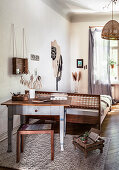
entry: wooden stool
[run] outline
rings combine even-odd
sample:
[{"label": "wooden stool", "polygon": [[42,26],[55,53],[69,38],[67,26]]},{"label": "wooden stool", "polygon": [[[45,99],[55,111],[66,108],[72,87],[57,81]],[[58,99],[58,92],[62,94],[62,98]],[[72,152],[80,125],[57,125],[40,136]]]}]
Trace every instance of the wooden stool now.
[{"label": "wooden stool", "polygon": [[[20,160],[20,144],[21,146],[21,152],[23,152],[23,135],[30,134],[50,134],[51,136],[51,160],[54,160],[54,130],[48,129],[38,130],[41,129],[42,124],[24,124],[26,125],[22,125],[18,130],[17,133],[17,137],[16,152],[16,162],[18,163]],[[49,125],[48,123],[47,125]]]},{"label": "wooden stool", "polygon": [[[79,138],[81,136],[77,137],[74,137],[73,139],[73,143],[76,149],[76,147],[77,147],[83,151],[85,155],[85,158],[87,158],[87,154],[88,152],[96,149],[100,149],[100,153],[103,153],[104,141],[103,139],[99,138],[98,139],[96,142],[94,142],[90,139],[88,139],[88,143],[86,143],[86,144],[82,142]],[[92,128],[89,133],[92,132],[94,132],[100,135],[100,131],[96,129]]]}]

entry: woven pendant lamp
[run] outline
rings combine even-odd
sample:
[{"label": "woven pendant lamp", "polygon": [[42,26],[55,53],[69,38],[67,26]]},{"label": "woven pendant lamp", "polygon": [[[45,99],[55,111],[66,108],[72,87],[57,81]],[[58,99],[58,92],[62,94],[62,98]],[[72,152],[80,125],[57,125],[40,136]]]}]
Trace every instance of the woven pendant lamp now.
[{"label": "woven pendant lamp", "polygon": [[119,40],[119,23],[115,20],[113,20],[113,2],[117,2],[114,0],[112,0],[112,20],[108,21],[103,28],[101,36],[103,39],[112,40]]}]

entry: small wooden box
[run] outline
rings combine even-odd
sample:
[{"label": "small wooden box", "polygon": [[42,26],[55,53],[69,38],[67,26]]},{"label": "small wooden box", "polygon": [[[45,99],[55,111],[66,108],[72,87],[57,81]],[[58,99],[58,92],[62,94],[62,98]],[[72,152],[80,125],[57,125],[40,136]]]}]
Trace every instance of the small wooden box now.
[{"label": "small wooden box", "polygon": [[[101,154],[103,151],[104,144],[104,140],[101,138],[100,138],[95,142],[93,141],[89,138],[87,143],[86,144],[84,143],[80,140],[80,136],[78,137],[74,137],[73,139],[73,143],[76,149],[76,147],[77,147],[84,152],[85,156],[86,159],[88,152],[96,149],[100,149]],[[88,133],[92,132],[96,132],[94,133],[100,134],[100,131],[97,129],[91,128],[90,132]]]},{"label": "small wooden box", "polygon": [[26,58],[18,58],[14,57],[13,59],[12,57],[13,69],[13,74],[28,74],[28,59]]},{"label": "small wooden box", "polygon": [[23,95],[12,96],[12,101],[28,101],[29,98],[28,95],[24,94],[26,95],[23,94]]}]

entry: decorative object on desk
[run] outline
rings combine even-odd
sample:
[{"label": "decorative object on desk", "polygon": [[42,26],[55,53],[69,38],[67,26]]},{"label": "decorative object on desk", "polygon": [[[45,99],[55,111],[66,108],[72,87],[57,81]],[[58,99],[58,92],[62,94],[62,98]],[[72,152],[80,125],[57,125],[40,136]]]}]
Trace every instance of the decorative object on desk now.
[{"label": "decorative object on desk", "polygon": [[[119,23],[115,20],[113,18],[113,3],[116,4],[117,2],[117,0],[111,0],[112,4],[112,19],[105,24],[103,28],[101,36],[103,39],[112,40],[119,40]],[[108,5],[109,7],[111,3],[109,3]]]},{"label": "decorative object on desk", "polygon": [[77,68],[83,68],[83,59],[77,59]]},{"label": "decorative object on desk", "polygon": [[47,98],[48,99],[38,99],[36,98],[32,100],[32,102],[37,103],[42,103],[51,102],[51,100]]},{"label": "decorative object on desk", "polygon": [[66,94],[68,93],[51,93],[51,95],[50,99],[53,100],[67,100],[68,95]]},{"label": "decorative object on desk", "polygon": [[56,89],[58,92],[58,83],[61,79],[62,75],[62,68],[63,62],[61,53],[60,48],[60,47],[57,43],[55,39],[52,43],[51,41],[51,52],[52,64],[54,72],[54,77],[56,77]]},{"label": "decorative object on desk", "polygon": [[73,82],[74,80],[75,84],[74,87],[75,85],[75,91],[74,89],[75,93],[78,93],[79,91],[79,82],[81,78],[81,72],[79,71],[77,75],[77,72],[73,73],[72,71]]},{"label": "decorative object on desk", "polygon": [[30,89],[29,92],[30,98],[35,98],[35,89]]},{"label": "decorative object on desk", "polygon": [[13,94],[12,97],[12,101],[28,101],[28,97],[29,99],[28,94]]},{"label": "decorative object on desk", "polygon": [[29,81],[24,79],[23,76],[21,76],[20,83],[24,85],[25,86],[27,86],[30,90],[29,89],[30,98],[35,98],[35,89],[41,89],[42,86],[41,81],[41,76],[37,76],[36,79],[34,78],[33,73],[30,77],[30,80]]}]

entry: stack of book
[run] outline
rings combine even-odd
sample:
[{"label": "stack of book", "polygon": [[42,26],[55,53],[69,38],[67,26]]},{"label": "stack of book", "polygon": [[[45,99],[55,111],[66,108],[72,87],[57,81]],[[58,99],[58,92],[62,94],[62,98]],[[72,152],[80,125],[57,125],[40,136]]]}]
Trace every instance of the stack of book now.
[{"label": "stack of book", "polygon": [[50,99],[51,100],[67,100],[68,96],[67,93],[52,93]]}]

